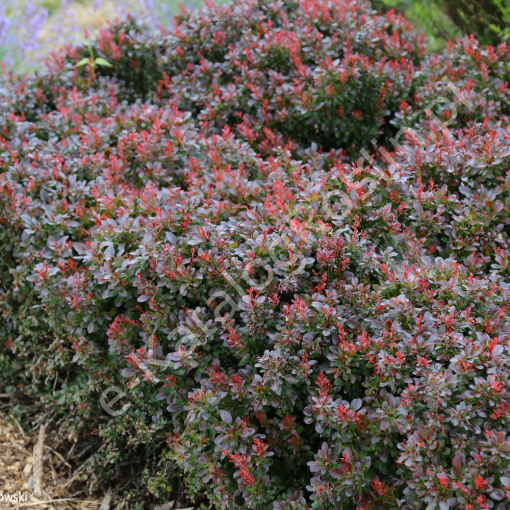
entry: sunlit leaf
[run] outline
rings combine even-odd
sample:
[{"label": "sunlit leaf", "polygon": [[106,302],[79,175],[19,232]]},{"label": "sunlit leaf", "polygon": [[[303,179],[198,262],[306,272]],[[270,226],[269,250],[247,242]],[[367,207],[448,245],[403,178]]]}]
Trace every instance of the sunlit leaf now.
[{"label": "sunlit leaf", "polygon": [[112,63],[111,65],[109,62],[102,58],[99,57],[95,59],[95,63],[99,65],[104,66],[112,67]]},{"label": "sunlit leaf", "polygon": [[87,64],[90,64],[90,59],[88,58],[84,58],[78,62],[74,67],[79,67],[83,66]]}]

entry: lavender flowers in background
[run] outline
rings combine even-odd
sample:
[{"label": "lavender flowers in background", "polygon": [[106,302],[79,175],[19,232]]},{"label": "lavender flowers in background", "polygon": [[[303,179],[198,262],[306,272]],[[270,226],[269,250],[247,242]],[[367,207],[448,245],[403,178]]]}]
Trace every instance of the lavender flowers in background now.
[{"label": "lavender flowers in background", "polygon": [[33,64],[33,60],[40,50],[40,40],[42,31],[49,16],[48,12],[41,4],[41,2],[29,0],[25,2],[21,2],[18,0],[7,0],[0,4],[0,58],[8,67],[19,66],[23,62],[29,66]]},{"label": "lavender flowers in background", "polygon": [[59,4],[55,1],[55,9],[51,13],[45,7],[46,3],[42,0],[0,0],[0,61],[4,62],[7,68],[23,72],[39,69],[43,67],[42,58],[60,46],[76,44],[83,41],[85,37],[84,28],[92,35],[98,32],[99,28],[109,20],[125,17],[129,12],[140,13],[155,27],[159,25],[168,26],[172,25],[172,18],[179,10],[179,2],[189,10],[203,5],[200,0],[137,0],[91,0],[79,3],[72,0],[62,0]]}]

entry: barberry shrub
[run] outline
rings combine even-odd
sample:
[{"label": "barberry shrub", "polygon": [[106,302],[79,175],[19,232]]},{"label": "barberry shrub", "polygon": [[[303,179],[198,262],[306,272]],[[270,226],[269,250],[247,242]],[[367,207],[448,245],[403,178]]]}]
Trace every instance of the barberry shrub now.
[{"label": "barberry shrub", "polygon": [[[204,491],[216,508],[335,509],[508,508],[510,496],[510,392],[510,245],[510,137],[507,82],[510,46],[480,47],[472,37],[450,45],[444,55],[425,56],[422,41],[400,15],[376,15],[365,2],[241,0],[178,16],[172,33],[153,33],[133,18],[104,29],[93,50],[113,65],[94,74],[74,64],[85,55],[83,47],[68,48],[51,56],[46,74],[6,77],[1,92],[0,180],[2,303],[4,358],[21,373],[7,370],[2,377],[20,380],[23,390],[40,392],[47,407],[71,414],[83,431],[93,428],[113,450],[107,460],[95,456],[85,468],[89,483],[99,484],[113,476],[127,445],[142,445],[160,466],[145,475],[150,490],[157,492],[164,466],[178,464],[192,494]],[[113,413],[104,413],[99,396],[113,386],[126,392]],[[64,386],[56,376],[67,373]]]}]

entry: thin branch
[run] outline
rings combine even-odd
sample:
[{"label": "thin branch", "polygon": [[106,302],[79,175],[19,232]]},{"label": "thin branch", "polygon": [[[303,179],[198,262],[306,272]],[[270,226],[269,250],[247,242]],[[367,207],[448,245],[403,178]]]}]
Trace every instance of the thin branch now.
[{"label": "thin branch", "polygon": [[45,448],[55,454],[65,465],[71,469],[72,469],[71,463],[70,465],[59,452],[46,445],[44,445]]},{"label": "thin branch", "polygon": [[73,482],[81,473],[82,469],[90,460],[90,458],[89,458],[76,470],[74,474],[65,484],[60,487],[65,488]]},{"label": "thin branch", "polygon": [[77,460],[81,458],[89,451],[95,447],[97,447],[97,445],[93,444],[84,449],[83,451],[73,457],[71,457],[71,460]]},{"label": "thin branch", "polygon": [[34,432],[38,428],[41,423],[43,423],[47,415],[51,413],[49,412],[45,412],[42,417],[38,420],[34,426],[32,427],[31,432]]},{"label": "thin branch", "polygon": [[64,499],[59,499],[44,501],[39,501],[30,503],[26,503],[22,505],[20,505],[20,507],[37,506],[45,504],[55,503],[67,501],[80,501],[76,498],[62,498]]},{"label": "thin branch", "polygon": [[20,432],[24,439],[26,439],[26,435],[18,421],[13,415],[9,415],[9,417],[13,420]]}]

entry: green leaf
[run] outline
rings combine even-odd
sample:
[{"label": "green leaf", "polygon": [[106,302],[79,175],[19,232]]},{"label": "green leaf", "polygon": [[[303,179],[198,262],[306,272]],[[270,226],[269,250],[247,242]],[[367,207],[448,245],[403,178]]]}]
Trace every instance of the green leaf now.
[{"label": "green leaf", "polygon": [[99,57],[95,59],[95,63],[99,65],[104,66],[112,67],[112,63],[111,65],[109,62],[102,58]]},{"label": "green leaf", "polygon": [[80,67],[90,63],[90,62],[89,58],[84,58],[78,62],[74,67]]}]

